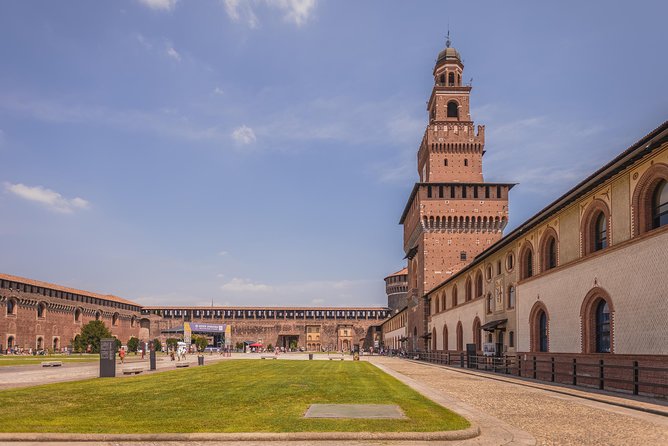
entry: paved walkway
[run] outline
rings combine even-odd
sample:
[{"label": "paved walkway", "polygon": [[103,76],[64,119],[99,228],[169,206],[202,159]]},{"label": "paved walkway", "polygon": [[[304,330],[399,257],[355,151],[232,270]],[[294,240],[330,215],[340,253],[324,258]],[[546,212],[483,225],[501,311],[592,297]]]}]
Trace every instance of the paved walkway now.
[{"label": "paved walkway", "polygon": [[[445,396],[472,409],[473,421],[481,414],[485,416],[479,422],[484,433],[486,424],[498,420],[506,426],[530,433],[540,445],[668,445],[668,417],[653,414],[581,398],[577,396],[560,394],[510,381],[502,381],[480,374],[467,374],[448,368],[393,358],[379,357],[366,358],[406,382],[417,382],[432,394]],[[656,404],[656,409],[665,411],[665,407]],[[646,407],[651,403],[643,403]]]}]

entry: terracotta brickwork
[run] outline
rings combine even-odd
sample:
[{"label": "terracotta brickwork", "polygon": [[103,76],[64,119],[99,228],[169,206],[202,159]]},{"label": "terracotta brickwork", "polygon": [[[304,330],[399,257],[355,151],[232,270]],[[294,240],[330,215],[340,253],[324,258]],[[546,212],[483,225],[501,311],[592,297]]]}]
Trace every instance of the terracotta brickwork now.
[{"label": "terracotta brickwork", "polygon": [[260,342],[266,345],[289,347],[293,339],[299,348],[309,351],[349,351],[357,346],[367,349],[374,346],[374,341],[380,339],[380,326],[390,313],[388,309],[375,307],[353,308],[309,307],[241,307],[237,308],[225,307],[144,307],[141,313],[151,321],[151,336],[164,340],[172,335],[167,335],[161,332],[168,329],[182,327],[185,322],[196,322],[212,324],[225,324],[231,326],[231,345],[247,341]]},{"label": "terracotta brickwork", "polygon": [[408,279],[408,275],[407,268],[403,268],[403,269],[390,275],[384,279],[386,284],[386,291],[388,306],[393,314],[406,307],[407,303]]},{"label": "terracotta brickwork", "polygon": [[430,335],[427,324],[429,315],[423,300],[424,294],[463,268],[477,255],[500,239],[508,218],[508,193],[514,184],[484,183],[482,165],[485,143],[484,126],[475,127],[470,116],[470,86],[462,85],[463,64],[458,52],[448,44],[439,55],[434,71],[434,85],[427,107],[429,121],[418,150],[417,165],[420,182],[414,186],[400,221],[404,228],[404,248],[408,262],[408,326],[409,348],[426,349]]},{"label": "terracotta brickwork", "polygon": [[139,336],[142,323],[139,306],[120,298],[71,289],[52,284],[1,274],[0,279],[0,345],[3,352],[12,347],[24,349],[60,351],[69,346],[76,335],[80,333],[81,326],[92,320],[101,319],[116,337],[125,343],[132,336]]}]

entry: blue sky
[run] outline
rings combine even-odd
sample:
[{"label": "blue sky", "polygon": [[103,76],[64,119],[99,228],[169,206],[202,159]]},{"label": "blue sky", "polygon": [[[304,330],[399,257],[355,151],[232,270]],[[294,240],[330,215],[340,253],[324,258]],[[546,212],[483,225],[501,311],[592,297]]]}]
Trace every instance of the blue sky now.
[{"label": "blue sky", "polygon": [[666,2],[506,2],[261,0],[213,1],[129,0],[112,2],[1,2],[0,9],[0,210],[0,271],[94,291],[115,294],[146,304],[291,305],[384,305],[384,276],[403,267],[402,234],[398,221],[417,174],[415,156],[426,122],[425,104],[432,87],[431,72],[449,25],[453,43],[464,59],[466,79],[473,78],[472,118],[486,127],[487,149],[483,167],[486,180],[520,182],[511,193],[510,230],[668,118]]}]

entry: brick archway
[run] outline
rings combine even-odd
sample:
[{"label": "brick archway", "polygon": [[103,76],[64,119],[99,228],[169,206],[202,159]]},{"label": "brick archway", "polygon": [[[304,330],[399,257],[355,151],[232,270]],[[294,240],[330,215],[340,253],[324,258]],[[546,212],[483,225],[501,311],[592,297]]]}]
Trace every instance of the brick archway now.
[{"label": "brick archway", "polygon": [[634,190],[632,200],[633,230],[633,235],[637,236],[652,229],[652,200],[654,191],[657,185],[662,181],[668,181],[668,165],[661,163],[654,163],[643,175],[638,182]]},{"label": "brick archway", "polygon": [[583,300],[580,311],[581,327],[581,347],[583,353],[596,353],[596,312],[599,302],[604,301],[608,304],[610,315],[610,353],[614,353],[614,306],[611,298],[609,294],[606,290],[600,287],[593,287],[587,294]]}]

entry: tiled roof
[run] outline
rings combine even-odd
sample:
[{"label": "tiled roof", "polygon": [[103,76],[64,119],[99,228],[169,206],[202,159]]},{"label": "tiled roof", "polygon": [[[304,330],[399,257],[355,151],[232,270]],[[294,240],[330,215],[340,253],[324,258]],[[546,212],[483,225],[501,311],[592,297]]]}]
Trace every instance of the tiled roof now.
[{"label": "tiled roof", "polygon": [[407,267],[405,267],[399,271],[396,272],[389,275],[384,279],[386,279],[390,277],[403,275],[407,275],[408,273]]},{"label": "tiled roof", "polygon": [[77,289],[65,287],[60,285],[35,280],[7,274],[0,273],[0,279],[49,289],[89,297],[136,306],[141,308],[141,305],[114,295],[105,295]]}]

